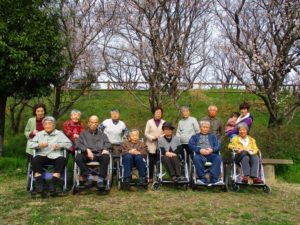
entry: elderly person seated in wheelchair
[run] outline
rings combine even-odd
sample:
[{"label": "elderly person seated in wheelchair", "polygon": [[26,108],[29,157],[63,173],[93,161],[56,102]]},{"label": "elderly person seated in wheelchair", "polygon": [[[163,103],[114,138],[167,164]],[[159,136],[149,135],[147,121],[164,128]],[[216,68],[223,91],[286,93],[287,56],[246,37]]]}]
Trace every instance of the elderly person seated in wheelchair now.
[{"label": "elderly person seated in wheelchair", "polygon": [[44,183],[42,175],[43,171],[43,166],[45,165],[54,164],[54,171],[51,182],[49,186],[49,192],[56,194],[56,185],[60,179],[62,173],[66,165],[66,160],[63,156],[62,148],[70,148],[72,145],[71,141],[65,136],[63,132],[55,129],[55,119],[50,116],[46,116],[42,121],[43,126],[44,130],[37,133],[34,138],[29,141],[29,147],[33,149],[37,149],[36,156],[32,160],[32,167],[34,175],[36,182],[36,192],[41,194],[44,190]]},{"label": "elderly person seated in wheelchair", "polygon": [[75,140],[76,149],[82,151],[75,157],[75,161],[80,169],[82,176],[86,178],[87,181],[85,185],[90,188],[93,184],[93,176],[85,163],[92,161],[96,161],[100,163],[99,169],[100,171],[98,178],[97,184],[97,188],[101,189],[105,188],[104,181],[107,175],[108,165],[110,160],[109,153],[111,145],[108,139],[107,135],[97,129],[99,125],[99,118],[94,115],[89,117],[88,124],[88,130],[83,131],[80,135],[78,139]]},{"label": "elderly person seated in wheelchair", "polygon": [[207,184],[205,176],[205,162],[211,162],[212,164],[210,168],[210,183],[213,184],[218,183],[221,171],[221,157],[219,153],[220,149],[220,145],[218,140],[216,136],[210,132],[210,121],[200,121],[200,132],[192,136],[189,141],[189,148],[195,153],[193,160],[194,166],[195,164],[196,172],[198,177],[197,184]]},{"label": "elderly person seated in wheelchair", "polygon": [[259,155],[258,157],[259,151],[255,139],[249,136],[248,134],[249,128],[247,124],[245,123],[240,123],[238,126],[238,135],[234,137],[231,141],[228,146],[228,148],[236,153],[234,159],[235,163],[240,165],[241,167],[243,176],[241,182],[244,183],[248,184],[249,176],[253,179],[253,184],[262,184],[263,182],[259,177]]},{"label": "elderly person seated in wheelchair", "polygon": [[167,122],[166,122],[162,124],[162,128],[164,135],[159,138],[158,141],[158,147],[161,152],[163,165],[164,164],[165,165],[172,179],[172,181],[177,182],[185,179],[180,176],[180,160],[183,149],[180,141],[179,137],[173,135],[173,131],[176,127],[173,127],[171,123]]},{"label": "elderly person seated in wheelchair", "polygon": [[139,140],[139,131],[136,129],[132,129],[129,133],[128,141],[124,142],[121,146],[122,162],[123,162],[124,172],[124,186],[128,188],[131,181],[131,174],[133,165],[135,165],[136,166],[139,173],[139,184],[142,185],[146,183],[146,160],[148,152],[147,147],[143,142]]}]

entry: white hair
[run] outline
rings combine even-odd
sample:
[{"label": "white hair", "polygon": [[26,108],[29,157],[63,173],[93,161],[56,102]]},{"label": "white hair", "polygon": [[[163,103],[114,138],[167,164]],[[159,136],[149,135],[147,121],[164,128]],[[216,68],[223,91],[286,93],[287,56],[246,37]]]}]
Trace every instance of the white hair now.
[{"label": "white hair", "polygon": [[248,132],[249,130],[249,126],[245,123],[244,122],[239,124],[238,124],[237,128],[238,128],[239,131],[241,128],[245,128]]},{"label": "white hair", "polygon": [[81,112],[79,110],[73,109],[70,114],[71,114],[71,116],[76,113],[80,115],[78,116],[81,116]]},{"label": "white hair", "polygon": [[181,112],[183,112],[185,110],[190,110],[189,106],[186,105],[181,107]]},{"label": "white hair", "polygon": [[47,121],[49,121],[53,122],[54,126],[56,123],[56,121],[54,117],[50,116],[46,116],[42,121],[42,125],[43,124]]},{"label": "white hair", "polygon": [[129,136],[134,133],[137,133],[139,136],[140,131],[139,133],[139,130],[134,128],[135,129],[131,129],[129,132]]},{"label": "white hair", "polygon": [[200,127],[205,126],[203,125],[208,125],[210,128],[210,122],[206,120],[203,120],[199,122]]}]

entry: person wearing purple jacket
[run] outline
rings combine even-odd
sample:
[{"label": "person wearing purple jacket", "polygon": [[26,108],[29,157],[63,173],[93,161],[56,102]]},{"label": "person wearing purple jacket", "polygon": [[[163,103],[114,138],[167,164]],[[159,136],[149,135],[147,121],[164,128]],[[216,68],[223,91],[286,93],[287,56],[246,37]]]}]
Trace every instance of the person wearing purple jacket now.
[{"label": "person wearing purple jacket", "polygon": [[239,106],[240,112],[241,114],[240,115],[237,119],[235,126],[235,128],[231,130],[226,132],[226,134],[232,138],[234,136],[238,134],[238,126],[239,124],[244,123],[248,126],[250,132],[250,129],[253,122],[253,117],[249,111],[250,107],[250,105],[246,102],[242,102],[244,103],[240,104],[240,108]]}]

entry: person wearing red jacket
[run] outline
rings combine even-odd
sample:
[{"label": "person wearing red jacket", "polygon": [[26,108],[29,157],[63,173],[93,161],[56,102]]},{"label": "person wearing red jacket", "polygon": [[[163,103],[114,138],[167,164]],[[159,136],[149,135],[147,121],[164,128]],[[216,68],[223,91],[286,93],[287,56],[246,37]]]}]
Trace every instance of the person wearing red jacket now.
[{"label": "person wearing red jacket", "polygon": [[82,131],[84,131],[84,126],[82,122],[80,121],[81,113],[79,110],[75,110],[75,109],[71,111],[71,115],[70,120],[65,121],[63,125],[63,130],[65,134],[71,141],[73,145],[69,150],[72,155],[74,155],[75,149],[74,144],[76,139],[78,138]]}]

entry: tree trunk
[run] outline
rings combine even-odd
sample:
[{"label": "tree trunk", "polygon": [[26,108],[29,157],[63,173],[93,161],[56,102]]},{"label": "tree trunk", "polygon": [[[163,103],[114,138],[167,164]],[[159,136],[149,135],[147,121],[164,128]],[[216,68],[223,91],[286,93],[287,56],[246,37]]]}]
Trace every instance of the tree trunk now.
[{"label": "tree trunk", "polygon": [[[16,134],[20,132],[20,125],[23,114],[23,112],[29,100],[23,100],[18,103],[16,101],[9,106],[10,112],[10,122],[11,132],[12,134]],[[20,105],[20,107],[18,110],[17,106]]]},{"label": "tree trunk", "polygon": [[281,118],[275,118],[270,112],[270,115],[268,123],[268,128],[276,128],[282,125],[283,123],[283,118],[279,117]]},{"label": "tree trunk", "polygon": [[59,86],[55,88],[55,98],[54,102],[55,101],[52,112],[52,116],[57,119],[58,119],[60,106],[61,102],[61,98],[62,90],[60,86]]},{"label": "tree trunk", "polygon": [[149,97],[150,109],[151,113],[154,113],[155,103],[155,98],[154,94],[155,94],[152,87],[148,88],[150,89],[149,92]]},{"label": "tree trunk", "polygon": [[1,95],[0,108],[0,156],[2,156],[4,151],[4,139],[5,123],[5,113],[6,109],[7,97],[6,95],[2,96]]}]

